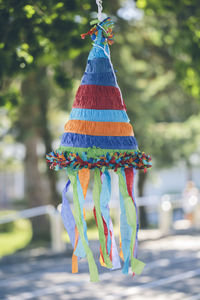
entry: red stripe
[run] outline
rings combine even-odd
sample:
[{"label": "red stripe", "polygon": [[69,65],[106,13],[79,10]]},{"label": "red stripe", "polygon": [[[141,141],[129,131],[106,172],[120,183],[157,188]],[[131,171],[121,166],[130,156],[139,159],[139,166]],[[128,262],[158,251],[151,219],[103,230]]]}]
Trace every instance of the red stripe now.
[{"label": "red stripe", "polygon": [[92,109],[111,109],[122,110],[126,110],[126,107],[124,102],[121,98],[120,92],[118,88],[110,86],[88,85],[81,85],[79,87],[74,101],[73,108]]}]

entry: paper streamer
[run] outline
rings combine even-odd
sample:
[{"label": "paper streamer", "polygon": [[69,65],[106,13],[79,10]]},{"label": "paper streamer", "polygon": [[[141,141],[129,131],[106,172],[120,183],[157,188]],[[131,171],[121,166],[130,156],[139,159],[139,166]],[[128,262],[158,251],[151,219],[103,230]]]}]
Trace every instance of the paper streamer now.
[{"label": "paper streamer", "polygon": [[100,171],[101,170],[95,169],[94,172],[94,181],[93,198],[95,206],[97,222],[98,226],[98,230],[100,243],[103,255],[104,261],[106,265],[107,268],[112,268],[113,266],[109,256],[107,253],[106,248],[106,239],[104,233],[104,228],[101,214],[100,203],[101,184]]},{"label": "paper streamer", "polygon": [[137,225],[136,220],[136,212],[134,204],[131,197],[129,195],[125,179],[125,175],[124,170],[118,170],[117,173],[118,173],[119,181],[120,192],[123,198],[124,204],[127,220],[127,224],[132,228],[131,241],[130,245],[131,259],[131,266],[133,273],[137,274],[141,274],[142,271],[145,265],[144,263],[135,258],[134,259],[133,250],[135,241]]},{"label": "paper streamer", "polygon": [[77,180],[78,172],[73,172],[73,173],[69,171],[68,174],[68,175],[73,186],[73,192],[74,212],[74,216],[76,224],[85,252],[86,253],[89,267],[90,275],[90,279],[92,282],[96,282],[99,281],[98,271],[92,252],[90,249],[86,239],[85,240],[84,227],[83,229],[82,215],[81,208],[78,197],[77,184]]}]

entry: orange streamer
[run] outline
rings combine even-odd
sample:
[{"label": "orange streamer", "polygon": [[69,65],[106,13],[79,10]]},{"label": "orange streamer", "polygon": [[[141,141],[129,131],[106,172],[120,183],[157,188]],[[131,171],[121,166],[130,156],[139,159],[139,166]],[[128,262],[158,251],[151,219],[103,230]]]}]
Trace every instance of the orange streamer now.
[{"label": "orange streamer", "polygon": [[85,199],[88,187],[90,176],[90,170],[85,168],[84,168],[80,170],[79,170],[78,174],[79,176],[79,180],[83,191],[84,199]]}]

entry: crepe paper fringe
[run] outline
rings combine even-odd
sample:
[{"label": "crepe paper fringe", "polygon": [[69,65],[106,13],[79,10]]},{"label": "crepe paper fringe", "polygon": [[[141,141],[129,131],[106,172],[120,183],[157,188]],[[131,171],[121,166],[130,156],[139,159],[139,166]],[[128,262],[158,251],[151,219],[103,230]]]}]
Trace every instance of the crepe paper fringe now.
[{"label": "crepe paper fringe", "polygon": [[126,107],[119,90],[117,87],[111,86],[89,85],[80,85],[77,91],[73,105],[73,108],[77,108],[96,109],[109,109],[122,110],[126,110]]},{"label": "crepe paper fringe", "polygon": [[56,169],[56,170],[64,168],[69,168],[74,170],[79,169],[85,168],[92,169],[97,169],[101,168],[112,169],[115,171],[120,168],[128,168],[133,167],[136,169],[145,169],[151,167],[151,157],[143,152],[136,151],[131,153],[125,153],[127,152],[122,153],[116,152],[112,156],[108,153],[97,158],[87,157],[87,153],[82,153],[82,157],[77,153],[68,152],[64,153],[56,152],[52,152],[46,155],[46,159],[50,169]]},{"label": "crepe paper fringe", "polygon": [[74,133],[86,135],[101,136],[134,136],[133,129],[130,123],[120,122],[99,122],[95,121],[77,120],[69,120],[65,125],[64,130],[65,128],[65,132],[69,132]]},{"label": "crepe paper fringe", "polygon": [[[74,249],[72,259],[72,273],[78,273],[78,258],[87,256],[90,273],[90,280],[94,282],[98,281],[98,270],[92,253],[89,247],[87,236],[87,227],[84,215],[84,200],[86,195],[90,177],[90,172],[87,168],[77,171],[66,170],[70,180],[67,183],[63,191],[62,216],[64,224],[67,230]],[[122,272],[128,275],[130,259],[133,274],[141,274],[145,264],[136,258],[134,249],[136,246],[136,234],[138,229],[137,218],[136,205],[134,201],[133,189],[134,175],[133,168],[128,169],[118,169],[117,172],[119,179],[120,201],[121,216],[120,217],[120,230],[121,242],[120,242],[122,250],[120,254],[124,261]],[[111,192],[111,186],[110,175],[108,171],[101,172],[99,169],[94,169],[94,186],[93,190],[94,210],[94,215],[98,229],[100,244],[100,261],[101,265],[110,269],[116,269],[121,267],[118,253],[114,237],[113,228],[108,205],[109,203]],[[74,216],[73,215],[65,194],[67,191],[71,181],[73,188]]]},{"label": "crepe paper fringe", "polygon": [[73,108],[70,114],[69,119],[70,120],[82,120],[100,122],[116,122],[116,119],[118,122],[122,122],[129,123],[130,121],[128,117],[126,112],[123,110],[105,110],[89,109],[85,109]]},{"label": "crepe paper fringe", "polygon": [[[112,45],[114,43],[113,38],[114,34],[113,33],[113,27],[114,23],[112,21],[110,17],[107,18],[103,20],[103,21],[99,23],[94,25],[87,33],[81,34],[81,38],[84,39],[88,35],[90,35],[93,41],[95,41],[97,39],[98,31],[102,31],[102,43],[107,43],[110,45]],[[103,31],[102,29],[103,27]]]}]

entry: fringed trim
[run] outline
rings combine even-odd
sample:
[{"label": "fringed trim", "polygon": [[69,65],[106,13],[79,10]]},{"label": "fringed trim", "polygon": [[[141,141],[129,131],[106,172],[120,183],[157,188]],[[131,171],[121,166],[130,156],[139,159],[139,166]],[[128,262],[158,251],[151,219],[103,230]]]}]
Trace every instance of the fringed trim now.
[{"label": "fringed trim", "polygon": [[126,152],[122,153],[116,152],[111,156],[108,152],[105,156],[103,155],[96,158],[87,157],[87,152],[82,153],[81,157],[78,153],[67,152],[63,153],[57,152],[52,152],[46,155],[46,159],[50,169],[58,170],[63,168],[78,169],[86,168],[91,169],[102,169],[100,168],[112,169],[115,171],[120,168],[129,168],[133,167],[136,169],[144,169],[146,172],[146,169],[152,166],[151,159],[150,155],[144,154],[146,153],[138,151],[127,153]]}]

